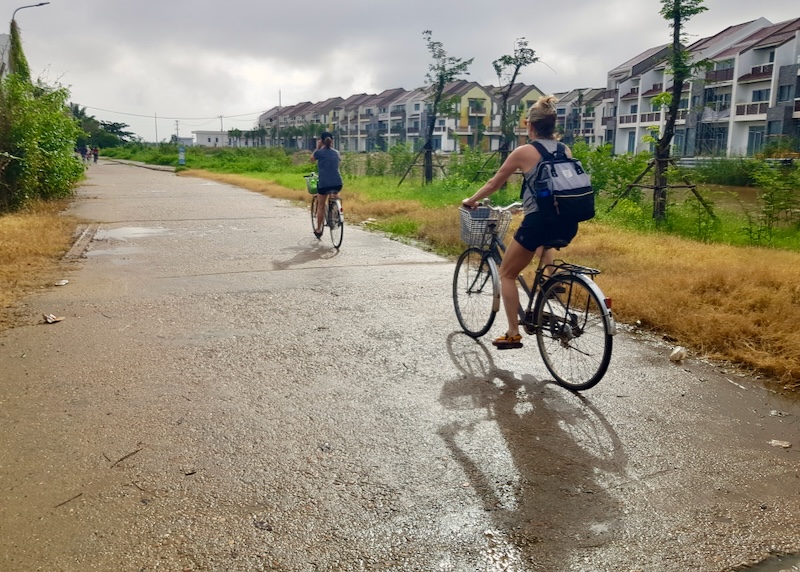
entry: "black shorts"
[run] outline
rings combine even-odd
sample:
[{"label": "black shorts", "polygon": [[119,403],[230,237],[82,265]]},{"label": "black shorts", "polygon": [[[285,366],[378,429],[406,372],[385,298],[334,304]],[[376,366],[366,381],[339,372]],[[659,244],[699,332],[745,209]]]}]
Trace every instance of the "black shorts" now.
[{"label": "black shorts", "polygon": [[540,246],[549,245],[556,241],[562,241],[569,243],[577,235],[578,227],[578,222],[565,222],[555,217],[547,217],[538,211],[525,216],[520,226],[513,237],[518,243],[526,249],[533,252]]},{"label": "black shorts", "polygon": [[340,192],[344,185],[339,185],[337,186],[320,188],[316,189],[318,194],[323,195],[334,194]]}]

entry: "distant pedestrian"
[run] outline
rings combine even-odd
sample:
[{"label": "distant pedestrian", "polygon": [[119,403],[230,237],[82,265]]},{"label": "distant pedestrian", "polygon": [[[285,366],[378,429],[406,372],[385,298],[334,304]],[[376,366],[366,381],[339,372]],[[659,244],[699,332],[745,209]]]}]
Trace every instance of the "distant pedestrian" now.
[{"label": "distant pedestrian", "polygon": [[97,163],[99,154],[99,149],[97,146],[93,147],[91,151],[94,164],[95,163]]},{"label": "distant pedestrian", "polygon": [[84,145],[85,146],[79,146],[79,152],[83,163],[84,162],[85,163],[87,159],[87,155],[88,147]]}]

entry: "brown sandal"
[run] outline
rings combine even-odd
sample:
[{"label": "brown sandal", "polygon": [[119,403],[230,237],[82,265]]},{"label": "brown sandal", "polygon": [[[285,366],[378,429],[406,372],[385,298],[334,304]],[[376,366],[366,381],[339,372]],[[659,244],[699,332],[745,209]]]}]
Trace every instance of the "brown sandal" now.
[{"label": "brown sandal", "polygon": [[521,340],[521,335],[509,336],[508,334],[504,334],[504,335],[494,340],[492,343],[497,349],[513,349],[522,348],[523,344]]}]

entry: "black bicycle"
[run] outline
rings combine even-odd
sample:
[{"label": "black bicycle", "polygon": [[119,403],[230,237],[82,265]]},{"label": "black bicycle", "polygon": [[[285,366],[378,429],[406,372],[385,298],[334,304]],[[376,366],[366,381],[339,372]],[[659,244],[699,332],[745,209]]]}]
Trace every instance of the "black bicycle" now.
[{"label": "black bicycle", "polygon": [[311,217],[312,231],[316,231],[317,221],[317,206],[319,200],[324,200],[327,198],[328,202],[323,224],[329,228],[331,238],[334,248],[339,249],[343,239],[344,219],[342,203],[341,198],[331,198],[327,195],[321,197],[317,193],[317,175],[314,173],[303,177],[305,178],[308,192],[313,195],[310,211]]},{"label": "black bicycle", "polygon": [[[545,266],[540,259],[533,283],[530,287],[522,275],[516,278],[528,299],[527,305],[518,307],[520,323],[526,333],[536,336],[538,349],[546,367],[560,386],[574,391],[586,390],[596,385],[606,373],[611,359],[612,341],[616,328],[611,309],[611,300],[604,295],[593,279],[599,270],[558,260]],[[503,241],[512,217],[512,211],[521,207],[519,202],[506,207],[480,206],[473,210],[461,208],[461,239],[470,246],[459,256],[453,280],[453,299],[457,318],[465,333],[476,338],[484,335],[490,330],[500,306],[500,283],[498,269],[506,248]],[[544,247],[561,249],[567,243],[551,243]]]}]

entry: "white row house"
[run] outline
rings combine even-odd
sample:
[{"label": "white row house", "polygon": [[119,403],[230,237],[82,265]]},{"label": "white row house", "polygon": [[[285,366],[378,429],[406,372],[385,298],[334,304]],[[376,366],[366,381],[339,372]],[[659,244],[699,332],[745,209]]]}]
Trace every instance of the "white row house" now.
[{"label": "white row house", "polygon": [[[259,116],[258,125],[267,132],[267,145],[312,149],[321,131],[333,132],[336,147],[344,151],[364,152],[387,149],[400,142],[419,148],[425,141],[431,117],[428,89],[421,88],[409,91],[397,87],[377,94],[356,94],[345,99],[335,98],[316,104],[308,102],[286,107],[276,107]],[[434,150],[445,152],[459,151],[463,145],[478,146],[488,150],[497,150],[500,140],[500,88],[481,86],[477,83],[460,80],[445,86],[444,96],[454,101],[452,114],[436,117],[431,144]],[[510,112],[515,116],[517,127],[516,132],[519,137],[526,135],[521,111],[532,103],[542,94],[536,87],[517,83],[509,96]]]},{"label": "white row house", "polygon": [[[714,36],[700,40],[688,47],[695,61],[708,60],[712,68],[687,81],[681,98],[673,143],[673,154],[679,156],[714,155],[740,156],[751,155],[761,150],[770,137],[800,137],[800,18],[776,24],[760,19],[727,28]],[[653,148],[646,138],[653,130],[662,131],[665,123],[665,110],[652,100],[655,96],[672,90],[672,79],[666,68],[669,46],[654,47],[609,72],[608,84],[602,100],[613,109],[609,116],[602,118],[606,131],[605,142],[611,142],[615,153],[634,153]]]}]

